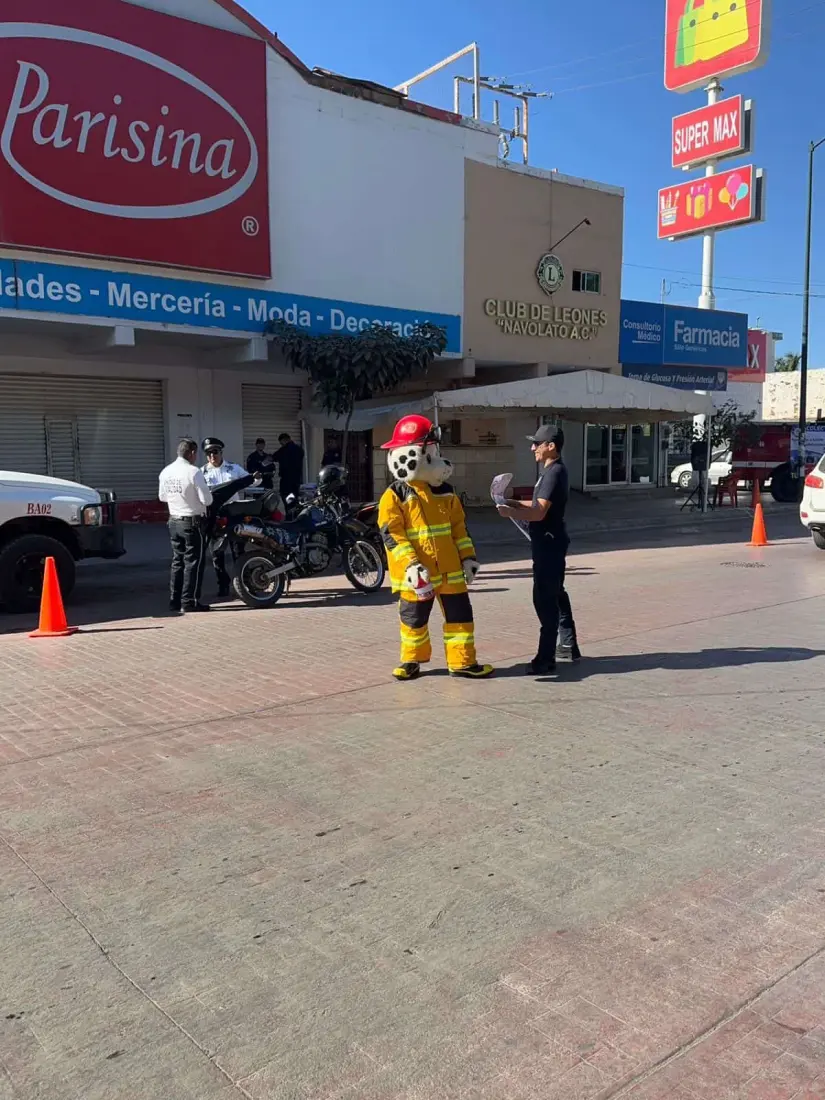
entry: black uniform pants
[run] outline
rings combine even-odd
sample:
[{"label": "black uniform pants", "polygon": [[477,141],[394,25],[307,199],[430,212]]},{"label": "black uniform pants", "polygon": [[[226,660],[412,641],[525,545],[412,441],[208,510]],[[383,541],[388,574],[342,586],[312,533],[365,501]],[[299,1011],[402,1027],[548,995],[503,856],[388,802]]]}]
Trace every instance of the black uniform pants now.
[{"label": "black uniform pants", "polygon": [[204,517],[170,517],[168,524],[172,553],[172,560],[170,582],[170,601],[176,604],[181,604],[184,608],[191,607],[200,602],[207,543]]},{"label": "black uniform pants", "polygon": [[218,585],[218,591],[219,595],[228,595],[230,590],[231,577],[226,567],[226,550],[224,546],[219,549],[211,549],[211,560],[215,572]]},{"label": "black uniform pants", "polygon": [[546,534],[532,541],[533,571],[533,601],[535,610],[541,625],[539,643],[536,659],[542,661],[555,661],[557,642],[567,647],[576,644],[576,629],[570,599],[565,587],[566,555],[570,539],[564,534],[553,536]]},{"label": "black uniform pants", "polygon": [[286,477],[282,475],[280,479],[279,491],[285,504],[289,495],[294,495],[297,501],[300,490],[300,477],[296,478]]}]

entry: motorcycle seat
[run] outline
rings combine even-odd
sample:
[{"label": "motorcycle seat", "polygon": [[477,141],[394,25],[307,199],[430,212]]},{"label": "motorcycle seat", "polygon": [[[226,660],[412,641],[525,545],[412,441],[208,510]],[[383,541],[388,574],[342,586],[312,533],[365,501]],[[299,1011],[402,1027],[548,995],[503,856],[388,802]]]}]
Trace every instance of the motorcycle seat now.
[{"label": "motorcycle seat", "polygon": [[245,516],[251,516],[258,517],[269,513],[264,510],[262,498],[245,501],[241,501],[229,503],[225,505],[221,508],[221,514],[231,518],[237,518]]},{"label": "motorcycle seat", "polygon": [[304,533],[315,529],[316,525],[310,515],[303,515],[291,520],[285,520],[277,522],[277,527],[291,533]]}]

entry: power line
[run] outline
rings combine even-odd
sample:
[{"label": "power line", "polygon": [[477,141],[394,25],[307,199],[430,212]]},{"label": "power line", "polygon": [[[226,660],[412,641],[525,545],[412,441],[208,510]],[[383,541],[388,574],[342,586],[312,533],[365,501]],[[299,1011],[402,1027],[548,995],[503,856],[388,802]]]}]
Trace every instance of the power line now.
[{"label": "power line", "polygon": [[[640,38],[613,49],[596,54],[513,73],[510,77],[521,77],[547,72],[554,73],[559,70],[577,66],[612,57],[649,42],[662,43],[662,34],[657,34]],[[816,0],[792,11],[783,13],[785,18],[792,18],[810,11],[822,9],[825,0]],[[648,60],[647,55],[639,54],[628,59],[623,64]],[[666,50],[671,45],[670,41],[675,34],[665,29],[664,38]],[[719,41],[738,32],[728,32],[711,37],[711,41]],[[570,88],[565,91],[582,90],[587,87],[599,87],[609,83],[606,81],[591,85],[585,85],[582,89]],[[577,73],[553,78],[564,80],[575,79]],[[749,7],[760,0],[745,0],[744,7]],[[789,36],[787,32],[778,36],[783,38],[796,36],[799,32],[792,32]],[[653,73],[638,74],[639,76],[658,75],[658,69]],[[697,25],[710,20],[706,17],[697,21]]]},{"label": "power line", "polygon": [[[622,266],[668,274],[695,275],[695,270],[676,269],[659,265],[644,265],[623,261]],[[782,285],[801,286],[801,280],[779,279],[770,279],[759,277],[750,277],[735,275],[730,275],[726,277],[732,280],[751,281],[763,283],[773,283]],[[750,289],[745,287],[736,288],[746,292]],[[811,285],[825,286],[825,283],[815,283]]]}]

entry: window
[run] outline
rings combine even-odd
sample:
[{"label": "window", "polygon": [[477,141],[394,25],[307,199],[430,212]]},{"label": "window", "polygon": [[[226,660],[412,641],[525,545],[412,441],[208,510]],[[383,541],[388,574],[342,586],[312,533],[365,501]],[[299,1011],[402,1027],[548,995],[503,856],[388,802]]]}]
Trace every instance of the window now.
[{"label": "window", "polygon": [[573,291],[586,293],[597,294],[601,294],[601,274],[596,272],[580,271],[574,269],[572,277],[572,287]]}]

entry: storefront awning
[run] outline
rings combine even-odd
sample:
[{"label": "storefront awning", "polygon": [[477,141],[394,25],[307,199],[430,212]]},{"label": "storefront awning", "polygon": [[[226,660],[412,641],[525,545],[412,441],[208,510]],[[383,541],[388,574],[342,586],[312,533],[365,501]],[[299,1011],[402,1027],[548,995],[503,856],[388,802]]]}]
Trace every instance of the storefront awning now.
[{"label": "storefront awning", "polygon": [[[566,420],[594,423],[632,424],[689,419],[696,415],[714,415],[713,397],[673,389],[592,370],[574,372],[497,384],[437,392],[424,398],[397,401],[391,404],[356,410],[350,427],[354,430],[365,430],[380,422],[415,412],[431,415],[437,410],[440,419],[488,415],[505,410],[532,410],[538,415],[553,415]],[[307,419],[330,423],[323,415],[309,413]]]}]

